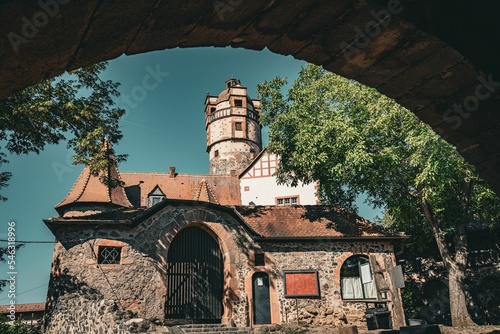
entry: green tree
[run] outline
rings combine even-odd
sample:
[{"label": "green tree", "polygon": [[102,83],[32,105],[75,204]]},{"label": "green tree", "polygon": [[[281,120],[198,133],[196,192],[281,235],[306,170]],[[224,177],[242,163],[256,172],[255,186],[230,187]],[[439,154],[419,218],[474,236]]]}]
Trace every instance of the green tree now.
[{"label": "green tree", "polygon": [[3,316],[1,317],[0,318],[0,334],[35,334],[39,332],[36,327],[31,327],[26,324],[22,323],[21,319],[15,319],[17,320],[11,322],[8,318],[7,318]]},{"label": "green tree", "polygon": [[[66,76],[46,80],[6,98],[0,101],[0,166],[8,162],[6,153],[17,154],[39,153],[47,144],[57,144],[62,141],[68,140],[68,148],[75,150],[74,164],[89,164],[93,173],[97,175],[101,170],[105,170],[114,161],[109,158],[109,152],[102,152],[102,142],[105,137],[112,143],[116,143],[122,136],[117,123],[125,110],[114,107],[113,98],[119,96],[117,89],[118,83],[108,80],[101,80],[99,76],[106,67],[106,63],[98,63],[86,68],[79,69],[66,74]],[[3,170],[0,174],[0,189],[7,185],[12,173]],[[122,155],[116,157],[118,161],[122,160],[126,157]],[[6,198],[0,195],[0,200],[6,201]],[[102,180],[106,182],[113,180]]]},{"label": "green tree", "polygon": [[[285,78],[276,78],[258,85],[258,94],[262,101],[263,123],[270,126],[268,150],[280,156],[280,165],[277,171],[278,182],[294,185],[303,182],[319,181],[319,194],[324,202],[341,205],[355,211],[355,199],[362,194],[367,194],[369,203],[376,207],[384,207],[400,228],[407,226],[425,226],[435,239],[448,273],[449,280],[451,317],[454,326],[464,326],[473,324],[467,310],[464,289],[464,279],[467,262],[467,229],[472,220],[491,222],[498,221],[500,210],[499,199],[483,180],[478,177],[473,167],[466,163],[456,150],[408,111],[394,101],[380,94],[375,90],[325,71],[312,64],[302,69],[285,97],[281,90],[286,82]],[[453,244],[445,243],[445,236],[453,236]]]}]

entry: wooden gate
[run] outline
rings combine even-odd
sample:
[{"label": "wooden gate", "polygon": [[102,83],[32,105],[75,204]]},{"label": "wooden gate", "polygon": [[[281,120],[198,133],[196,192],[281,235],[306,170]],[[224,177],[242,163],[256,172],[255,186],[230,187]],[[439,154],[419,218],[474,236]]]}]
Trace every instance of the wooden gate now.
[{"label": "wooden gate", "polygon": [[180,320],[184,319],[190,322],[220,322],[223,314],[222,304],[223,282],[223,267],[222,254],[218,244],[209,234],[199,227],[189,227],[180,231],[177,236],[173,239],[167,255],[167,292],[165,306],[165,319]]}]

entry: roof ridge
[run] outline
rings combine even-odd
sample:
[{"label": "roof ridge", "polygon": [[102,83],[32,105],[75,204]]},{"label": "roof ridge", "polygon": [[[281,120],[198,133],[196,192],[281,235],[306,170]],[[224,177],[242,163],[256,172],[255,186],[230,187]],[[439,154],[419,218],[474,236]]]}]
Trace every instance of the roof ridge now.
[{"label": "roof ridge", "polygon": [[206,189],[207,193],[207,197],[209,200],[210,202],[210,199],[212,196],[216,204],[220,204],[216,196],[209,186],[208,183],[207,184],[205,180]]},{"label": "roof ridge", "polygon": [[[66,196],[58,203],[53,207],[57,207],[67,200],[66,199],[70,196],[70,195],[78,183],[78,181],[82,176],[86,169],[86,166],[80,173],[80,174],[77,179],[73,184]],[[83,193],[83,189],[80,194],[77,196],[77,200]],[[87,177],[87,181],[88,183],[88,179]],[[86,187],[82,188],[85,189],[85,188]]]},{"label": "roof ridge", "polygon": [[199,200],[201,193],[202,184],[203,182],[207,183],[206,182],[204,179],[198,183],[198,187],[195,189],[195,193],[193,195],[193,200]]},{"label": "roof ridge", "polygon": [[116,170],[118,179],[120,182],[120,184],[116,187],[120,187],[123,191],[125,193],[125,197],[126,201],[129,206],[133,206],[130,201],[127,195],[123,186],[124,183],[121,177],[121,174],[119,170],[115,159],[116,166],[115,164],[114,166]]},{"label": "roof ridge", "polygon": [[73,202],[79,201],[77,200],[81,198],[81,197],[85,191],[88,184],[92,175],[91,171],[89,166],[86,166],[83,170],[88,169],[88,175],[85,181],[81,191]]}]

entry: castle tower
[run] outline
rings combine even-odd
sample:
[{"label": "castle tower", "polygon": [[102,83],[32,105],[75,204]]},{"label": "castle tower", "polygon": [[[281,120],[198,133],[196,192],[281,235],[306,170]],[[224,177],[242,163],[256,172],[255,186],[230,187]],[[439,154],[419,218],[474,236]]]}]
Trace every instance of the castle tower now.
[{"label": "castle tower", "polygon": [[206,128],[207,134],[207,152],[209,153],[210,167],[210,174],[223,175],[234,173],[238,174],[249,165],[254,158],[262,149],[261,125],[259,124],[259,120],[261,112],[261,105],[260,100],[253,100],[248,96],[246,87],[242,86],[238,79],[231,78],[226,83],[226,89],[217,96],[213,96],[207,95],[205,102]]}]

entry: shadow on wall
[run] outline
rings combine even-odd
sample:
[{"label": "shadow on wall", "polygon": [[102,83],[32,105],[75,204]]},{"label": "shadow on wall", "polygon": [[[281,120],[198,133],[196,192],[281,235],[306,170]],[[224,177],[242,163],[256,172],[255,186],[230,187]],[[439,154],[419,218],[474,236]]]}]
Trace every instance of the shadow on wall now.
[{"label": "shadow on wall", "polygon": [[74,276],[68,274],[68,269],[61,270],[60,264],[62,260],[58,257],[53,263],[50,281],[50,285],[48,291],[48,296],[50,296],[47,301],[46,311],[43,318],[43,328],[46,328],[51,322],[52,314],[59,312],[58,307],[58,300],[64,298],[73,298],[77,296],[84,296],[88,300],[99,300],[103,298],[103,296],[99,291],[88,286],[86,283],[82,282]]}]

